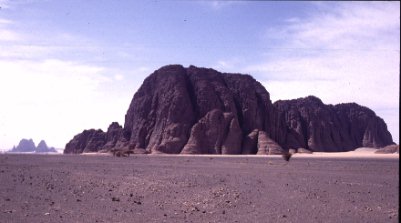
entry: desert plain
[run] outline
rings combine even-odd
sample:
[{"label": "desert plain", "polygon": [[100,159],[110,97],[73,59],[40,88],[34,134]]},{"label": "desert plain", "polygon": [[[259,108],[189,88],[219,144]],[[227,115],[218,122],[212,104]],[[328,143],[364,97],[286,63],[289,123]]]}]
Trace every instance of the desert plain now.
[{"label": "desert plain", "polygon": [[108,155],[58,155],[0,154],[0,223],[19,222],[399,222],[399,154],[375,154],[368,150],[360,150],[356,152],[323,154],[295,154],[288,163],[279,156],[241,156],[201,155],[197,156],[181,155],[133,155],[129,157],[115,157]]}]

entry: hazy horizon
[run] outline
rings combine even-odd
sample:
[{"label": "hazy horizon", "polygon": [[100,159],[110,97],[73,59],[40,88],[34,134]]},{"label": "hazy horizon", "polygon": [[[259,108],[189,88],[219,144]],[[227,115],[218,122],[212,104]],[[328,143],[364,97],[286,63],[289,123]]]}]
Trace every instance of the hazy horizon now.
[{"label": "hazy horizon", "polygon": [[100,128],[105,131],[110,123],[116,121],[123,125],[124,117],[133,96],[145,78],[155,70],[165,65],[172,64],[192,65],[212,68],[219,71],[250,74],[265,87],[270,94],[272,102],[279,100],[292,99],[313,95],[320,98],[325,104],[333,104],[354,102],[371,109],[386,122],[395,142],[399,144],[400,2],[306,2],[236,1],[120,1],[116,2],[106,0],[92,1],[0,0],[0,128],[0,151],[9,150],[22,139],[45,140],[48,145],[62,149],[68,141],[85,129]]}]

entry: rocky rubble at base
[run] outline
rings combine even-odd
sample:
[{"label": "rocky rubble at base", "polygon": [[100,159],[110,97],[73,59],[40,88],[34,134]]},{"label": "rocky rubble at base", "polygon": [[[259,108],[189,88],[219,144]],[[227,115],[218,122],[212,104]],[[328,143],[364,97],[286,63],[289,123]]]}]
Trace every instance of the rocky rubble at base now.
[{"label": "rocky rubble at base", "polygon": [[355,104],[325,105],[317,98],[312,96],[293,100],[279,101],[273,104],[267,91],[262,85],[249,75],[220,73],[216,70],[192,66],[185,68],[180,65],[168,65],[157,70],[144,80],[143,84],[135,94],[126,113],[124,127],[112,122],[106,133],[101,130],[86,130],[74,137],[66,146],[64,153],[107,152],[113,150],[131,150],[143,153],[194,154],[280,154],[291,149],[303,148],[311,152],[316,151],[330,152],[349,151],[362,146],[381,147],[394,143],[384,121],[367,108]]},{"label": "rocky rubble at base", "polygon": [[389,145],[382,148],[377,149],[375,152],[377,154],[390,154],[395,153],[399,154],[399,145],[393,144],[394,145]]}]

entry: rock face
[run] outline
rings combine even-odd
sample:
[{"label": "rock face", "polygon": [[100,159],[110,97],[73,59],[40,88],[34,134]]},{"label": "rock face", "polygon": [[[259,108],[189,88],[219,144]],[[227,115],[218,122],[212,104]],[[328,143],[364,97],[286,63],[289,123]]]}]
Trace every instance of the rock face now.
[{"label": "rock face", "polygon": [[148,77],[135,95],[127,112],[124,129],[130,136],[130,149],[141,148],[153,153],[189,153],[202,154],[206,153],[217,154],[237,154],[242,153],[242,138],[255,129],[265,130],[274,139],[275,135],[266,127],[274,124],[270,113],[273,108],[268,93],[261,84],[248,75],[232,74],[223,74],[211,69],[193,67],[185,68],[179,65],[172,65],[161,68]]},{"label": "rock face", "polygon": [[267,133],[263,131],[259,131],[258,134],[258,149],[257,154],[260,155],[273,155],[282,154],[283,150],[280,145],[279,145],[273,140],[269,137]]},{"label": "rock face", "polygon": [[187,143],[181,152],[189,154],[237,154],[241,153],[241,143],[242,133],[238,123],[238,121],[232,113],[224,113],[218,109],[214,109],[209,112],[192,127],[190,137]]},{"label": "rock face", "polygon": [[333,105],[324,105],[321,100],[313,96],[292,100],[277,101],[274,104],[282,118],[283,116],[287,126],[286,141],[283,146],[287,148],[305,148],[312,151],[330,152],[343,151],[349,151],[359,147],[372,147],[376,148],[385,146],[393,143],[391,135],[388,131],[385,123],[381,118],[377,117],[373,111],[365,107],[353,103]]},{"label": "rock face", "polygon": [[22,139],[19,143],[17,147],[13,147],[9,152],[16,152],[20,153],[27,152],[45,153],[49,153],[58,152],[54,149],[56,148],[51,147],[49,148],[44,140],[41,140],[37,147],[36,148],[35,144],[32,139]]},{"label": "rock face", "polygon": [[[370,143],[375,146],[387,143],[392,138],[380,139],[381,135],[374,130],[379,127],[386,129],[384,122],[374,121],[368,126],[361,126],[364,119],[350,118],[354,114],[345,108],[335,110],[341,117],[331,121],[331,107],[325,105],[317,99],[317,105],[305,103],[300,106],[295,102],[282,101],[272,104],[269,94],[263,86],[249,75],[221,73],[212,69],[192,67],[185,68],[180,65],[170,65],[158,69],[146,79],[134,96],[126,114],[124,128],[116,123],[112,123],[107,131],[97,130],[87,130],[75,136],[66,146],[64,153],[75,153],[116,150],[116,149],[155,153],[221,154],[279,154],[290,148],[303,148],[315,151],[319,150],[332,151],[337,145],[342,150],[351,149],[360,142]],[[333,129],[328,134],[322,126],[329,125],[332,121],[339,125],[360,131],[367,131],[362,138],[350,136],[346,146],[342,146],[340,141],[342,136]],[[366,111],[368,116],[374,120],[375,115]],[[331,137],[336,140],[327,140]]]},{"label": "rock face", "polygon": [[117,123],[118,122],[114,122],[110,124],[107,132],[103,132],[101,129],[95,130],[96,129],[85,130],[81,133],[75,136],[66,146],[64,152],[65,154],[72,153],[83,153],[103,151],[109,151],[115,147],[118,140],[123,141],[123,131],[122,126]]}]

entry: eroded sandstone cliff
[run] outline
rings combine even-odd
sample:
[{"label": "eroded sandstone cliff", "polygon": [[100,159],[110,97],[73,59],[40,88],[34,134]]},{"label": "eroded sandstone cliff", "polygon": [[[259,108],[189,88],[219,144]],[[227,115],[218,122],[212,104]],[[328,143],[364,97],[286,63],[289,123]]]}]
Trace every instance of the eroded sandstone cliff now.
[{"label": "eroded sandstone cliff", "polygon": [[277,109],[279,113],[285,120],[288,130],[287,129],[285,148],[306,148],[312,151],[332,152],[345,151],[349,151],[359,147],[372,147],[379,148],[393,143],[391,135],[388,131],[385,122],[371,110],[367,108],[354,103],[341,104],[335,105],[326,105],[318,98],[310,95],[309,97],[291,100],[284,100],[275,102],[274,105]]},{"label": "eroded sandstone cliff", "polygon": [[64,153],[75,153],[118,150],[129,150],[152,153],[165,153],[176,154],[180,153],[201,154],[279,154],[291,148],[304,148],[313,151],[342,151],[351,150],[361,146],[367,146],[378,147],[391,144],[392,140],[384,121],[376,116],[373,111],[355,104],[325,105],[318,98],[312,97],[287,101],[278,101],[273,106],[269,94],[263,86],[249,75],[220,73],[216,70],[191,66],[186,68],[180,65],[170,65],[158,69],[146,79],[134,96],[126,114],[124,128],[113,122],[106,133],[100,130],[87,130],[75,136],[66,146]]}]

